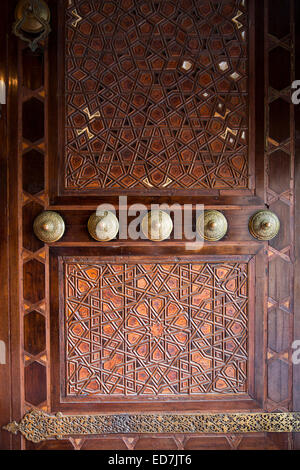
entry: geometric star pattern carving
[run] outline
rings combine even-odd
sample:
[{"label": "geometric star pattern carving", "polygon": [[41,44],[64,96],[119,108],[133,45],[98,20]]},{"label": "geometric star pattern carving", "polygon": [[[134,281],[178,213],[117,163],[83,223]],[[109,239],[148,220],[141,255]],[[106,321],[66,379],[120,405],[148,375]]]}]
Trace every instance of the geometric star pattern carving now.
[{"label": "geometric star pattern carving", "polygon": [[141,396],[145,398],[156,396],[193,396],[201,394],[238,394],[247,392],[248,330],[248,267],[246,263],[191,263],[181,262],[161,264],[150,263],[142,264],[87,263],[64,261],[65,283],[65,308],[66,396],[118,396],[128,397]]},{"label": "geometric star pattern carving", "polygon": [[248,16],[245,0],[211,2],[207,0],[153,1],[113,0],[101,1],[71,0],[66,10],[65,81],[65,189],[72,190],[172,189],[244,189],[248,187]]}]

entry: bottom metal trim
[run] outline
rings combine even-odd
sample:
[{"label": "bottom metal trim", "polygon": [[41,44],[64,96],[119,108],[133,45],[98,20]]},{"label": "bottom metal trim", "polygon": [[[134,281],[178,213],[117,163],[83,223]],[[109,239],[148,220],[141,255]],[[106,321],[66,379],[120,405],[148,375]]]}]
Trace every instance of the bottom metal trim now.
[{"label": "bottom metal trim", "polygon": [[28,440],[36,443],[53,438],[60,439],[69,436],[84,436],[104,434],[149,433],[239,433],[270,432],[274,433],[287,432],[300,432],[300,413],[249,413],[207,414],[187,414],[183,415],[171,414],[150,414],[130,415],[126,414],[112,415],[80,415],[74,416],[58,414],[54,416],[38,410],[33,410],[25,415],[20,423],[12,422],[3,428],[15,434],[19,432]]}]

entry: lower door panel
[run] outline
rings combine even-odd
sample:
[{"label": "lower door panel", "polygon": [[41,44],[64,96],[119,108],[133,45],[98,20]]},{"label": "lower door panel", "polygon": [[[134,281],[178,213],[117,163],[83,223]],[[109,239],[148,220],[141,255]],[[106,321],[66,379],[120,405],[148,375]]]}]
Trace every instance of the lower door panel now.
[{"label": "lower door panel", "polygon": [[102,256],[72,256],[69,249],[54,249],[51,258],[51,328],[52,404],[55,411],[134,412],[162,411],[166,412],[211,411],[230,411],[258,409],[261,391],[255,380],[255,360],[262,359],[263,346],[260,332],[255,332],[255,315],[259,316],[259,304],[255,312],[255,255],[246,255],[219,257],[194,255],[168,258],[123,256]]}]

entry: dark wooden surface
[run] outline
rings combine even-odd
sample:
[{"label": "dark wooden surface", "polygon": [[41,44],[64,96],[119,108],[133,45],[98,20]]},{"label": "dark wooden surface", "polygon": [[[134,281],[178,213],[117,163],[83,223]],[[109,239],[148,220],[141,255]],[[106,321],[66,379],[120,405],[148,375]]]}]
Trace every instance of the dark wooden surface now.
[{"label": "dark wooden surface", "polygon": [[[18,199],[19,193],[18,176],[18,166],[16,162],[18,154],[18,142],[19,130],[18,121],[19,117],[18,108],[18,75],[17,42],[14,38],[9,42],[7,36],[8,26],[13,20],[13,9],[10,2],[5,2],[4,10],[1,16],[1,32],[2,36],[1,47],[1,57],[2,77],[6,80],[7,90],[7,101],[1,121],[2,142],[1,149],[1,160],[2,164],[1,179],[1,209],[6,216],[1,225],[1,287],[3,287],[3,310],[1,314],[1,328],[9,327],[5,337],[7,352],[7,366],[0,366],[0,371],[5,374],[1,383],[6,385],[1,387],[1,403],[3,407],[1,414],[1,423],[9,414],[11,419],[18,419],[22,413],[21,403],[22,389],[21,385],[20,348],[19,295],[19,263],[20,259],[18,250],[19,244],[19,228]],[[1,430],[1,448],[21,449],[21,436],[8,436]]]},{"label": "dark wooden surface", "polygon": [[[0,339],[6,340],[9,364],[0,368],[0,382],[8,385],[0,388],[0,426],[13,419],[18,421],[28,409],[35,408],[47,411],[89,412],[104,406],[100,404],[81,404],[61,403],[58,378],[60,356],[59,346],[57,257],[66,255],[78,257],[103,256],[120,261],[127,256],[140,260],[155,256],[159,259],[192,255],[184,249],[184,241],[171,240],[158,244],[146,241],[117,240],[99,245],[90,238],[85,227],[88,217],[104,199],[97,196],[61,195],[58,186],[58,150],[62,141],[61,131],[57,133],[57,115],[63,111],[57,100],[57,44],[62,50],[63,44],[57,41],[63,18],[57,15],[57,6],[64,2],[49,0],[53,25],[48,48],[33,54],[11,34],[14,4],[6,0],[7,11],[0,20],[0,72],[6,74],[9,85],[7,112],[0,121],[0,140],[8,143],[0,147],[0,205],[9,223],[0,225],[0,268],[1,306]],[[289,80],[300,78],[299,60],[293,65],[293,0],[250,0],[251,33],[250,44],[251,92],[255,98],[250,108],[250,134],[252,153],[255,147],[255,163],[252,167],[253,185],[251,190],[212,190],[201,192],[201,199],[195,194],[178,196],[173,189],[160,196],[144,192],[128,198],[128,204],[142,202],[148,207],[152,202],[183,203],[199,203],[222,210],[229,220],[229,232],[222,242],[206,244],[197,254],[214,260],[250,256],[256,261],[250,295],[255,301],[251,323],[255,338],[252,347],[254,351],[251,400],[204,400],[197,403],[182,402],[186,409],[211,411],[263,409],[269,411],[300,410],[299,367],[291,365],[291,340],[300,338],[299,313],[292,307],[299,304],[299,237],[294,238],[294,221],[299,222],[299,191],[296,184],[296,210],[294,215],[294,184],[299,177],[299,156],[300,108],[290,104]],[[299,436],[286,434],[238,435],[211,436],[207,435],[167,435],[100,436],[94,439],[71,439],[34,445],[1,430],[0,447],[4,449],[212,449],[279,449],[300,448]],[[51,250],[51,264],[48,248],[36,239],[31,228],[35,215],[48,208],[61,212],[66,222],[66,235]],[[248,234],[247,222],[252,213],[267,206],[278,213],[282,227],[279,237],[269,244],[257,242]],[[282,55],[284,63],[291,64],[291,73],[276,67]],[[118,197],[111,195],[104,198],[118,208]],[[294,179],[294,141],[296,141],[296,174]],[[295,42],[299,50],[299,24]],[[296,135],[294,131],[294,111],[296,115]],[[120,403],[113,410],[122,410]],[[41,122],[43,114],[45,118],[44,127]],[[138,403],[135,409],[144,409]],[[292,292],[295,284],[295,300]]]},{"label": "dark wooden surface", "polygon": [[[268,287],[267,312],[268,330],[266,338],[267,344],[266,379],[266,405],[269,410],[283,409],[292,410],[292,374],[291,345],[293,337],[293,318],[294,308],[293,287],[294,265],[294,139],[294,107],[290,99],[290,82],[294,75],[294,15],[293,2],[268,2],[266,9],[265,55],[266,69],[266,91],[265,95],[266,113],[266,148],[265,157],[266,179],[266,202],[268,207],[279,215],[281,222],[281,234],[269,243],[268,252],[268,270],[269,274]],[[284,69],[278,78],[278,63],[288,64],[288,70]],[[286,14],[282,9],[289,7],[290,17],[290,23],[285,22]],[[279,11],[282,11],[282,25],[279,24]]]},{"label": "dark wooden surface", "polygon": [[[297,306],[300,304],[300,241],[299,237],[300,229],[300,187],[299,183],[300,175],[300,105],[295,106],[295,281],[294,290],[295,294],[294,303],[296,307],[294,311],[294,340],[299,342],[300,334],[300,312]],[[296,0],[295,5],[295,59],[295,76],[297,80],[300,75],[300,4]],[[293,371],[293,408],[296,412],[300,410],[300,364],[294,366]],[[294,439],[295,449],[300,450],[300,433],[294,435]]]},{"label": "dark wooden surface", "polygon": [[240,435],[212,435],[206,434],[184,435],[162,435],[156,436],[144,434],[143,435],[135,434],[131,435],[103,436],[97,438],[83,439],[74,439],[58,441],[53,440],[43,443],[35,445],[31,443],[26,443],[26,449],[31,450],[109,450],[113,451],[124,450],[169,450],[167,451],[193,450],[288,450],[289,446],[287,434],[260,434],[254,435],[250,434]]},{"label": "dark wooden surface", "polygon": [[[1,296],[0,340],[5,343],[6,353],[6,364],[0,365],[0,384],[7,384],[10,390],[11,384],[10,357],[9,300],[8,267],[9,252],[8,247],[8,227],[7,223],[8,215],[7,186],[8,163],[7,160],[7,145],[6,106],[2,106],[2,115],[0,118],[0,139],[2,143],[0,147],[0,207],[4,223],[0,223],[0,274]],[[6,421],[11,419],[11,395],[2,385],[0,388],[0,447],[4,449],[9,449],[12,441],[11,436],[1,430]],[[7,5],[5,4],[3,13],[0,19],[0,62],[1,78],[6,80],[6,59],[7,61],[5,34],[6,29],[5,24],[7,20]]]}]

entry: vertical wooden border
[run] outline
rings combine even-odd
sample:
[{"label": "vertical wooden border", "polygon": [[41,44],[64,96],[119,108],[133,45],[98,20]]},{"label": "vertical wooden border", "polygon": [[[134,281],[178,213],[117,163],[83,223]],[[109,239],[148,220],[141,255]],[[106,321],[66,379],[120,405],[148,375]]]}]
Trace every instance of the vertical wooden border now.
[{"label": "vertical wooden border", "polygon": [[265,91],[263,85],[265,82],[265,62],[264,39],[264,25],[265,11],[264,11],[266,0],[250,0],[255,12],[255,57],[255,66],[254,70],[255,78],[255,131],[255,136],[251,136],[255,139],[255,192],[262,202],[265,203],[265,191],[264,187],[265,179],[264,159],[265,137]]},{"label": "vertical wooden border", "polygon": [[[24,215],[27,207],[32,203],[38,204],[40,208],[40,212],[47,207],[47,179],[48,175],[47,160],[47,120],[48,98],[47,94],[48,86],[48,66],[47,43],[44,46],[41,54],[43,57],[43,63],[44,81],[39,88],[32,90],[27,89],[23,81],[23,57],[22,55],[28,46],[19,40],[18,62],[19,66],[19,103],[19,149],[18,168],[20,185],[19,190],[19,236],[20,256],[20,290],[21,302],[20,311],[22,315],[20,323],[21,333],[21,358],[25,376],[26,368],[31,366],[32,363],[37,363],[46,369],[47,385],[47,398],[35,407],[49,412],[49,395],[50,393],[48,351],[50,346],[49,337],[49,328],[48,283],[49,279],[48,268],[48,246],[41,243],[40,247],[30,249],[27,247],[23,237],[23,231]],[[23,158],[28,149],[39,152],[44,160],[44,179],[45,185],[43,190],[37,194],[30,194],[25,192],[23,188]],[[46,349],[36,354],[31,354],[26,351],[23,344],[24,330],[24,320],[26,315],[30,315],[31,311],[37,311],[44,318],[46,333]],[[44,115],[44,123],[43,136],[33,142],[26,141],[23,132],[23,107],[25,103],[30,102],[31,99],[38,100],[43,107]],[[30,262],[40,263],[44,268],[45,288],[42,299],[37,299],[32,303],[26,299],[25,286],[23,276],[23,268]],[[25,380],[23,383],[23,411],[33,408],[33,404],[26,400],[27,389]],[[27,236],[34,238],[33,228]],[[34,272],[32,274],[34,281],[38,284],[39,280],[35,279]],[[31,228],[34,220],[29,220]],[[33,68],[31,73],[34,74]],[[30,119],[31,115],[26,118]]]},{"label": "vertical wooden border", "polygon": [[267,282],[268,278],[266,268],[267,263],[266,250],[266,243],[263,243],[263,245],[255,258],[255,328],[254,326],[255,334],[255,355],[254,359],[255,369],[255,395],[256,399],[262,408],[264,409],[265,405],[266,385],[266,377],[265,379],[266,370],[265,359],[267,326],[266,319],[267,289]]},{"label": "vertical wooden border", "polygon": [[[57,131],[57,120],[61,113],[58,107],[59,98],[57,85],[59,70],[58,68],[59,64],[57,55],[58,47],[61,47],[59,42],[60,38],[59,33],[59,21],[62,21],[61,14],[61,7],[58,0],[49,0],[49,6],[51,13],[51,32],[48,41],[48,57],[49,63],[47,67],[48,79],[51,73],[52,80],[52,84],[48,83],[48,95],[49,99],[48,104],[48,118],[47,122],[48,150],[49,162],[47,171],[48,177],[48,204],[54,204],[55,196],[58,192],[58,185],[57,168],[60,159],[59,154],[60,150],[59,145],[60,138]],[[65,0],[61,0],[61,5]]]},{"label": "vertical wooden border", "polygon": [[255,170],[255,158],[256,150],[255,146],[256,124],[256,118],[255,114],[256,104],[256,49],[257,51],[256,42],[256,37],[257,33],[256,28],[256,7],[255,2],[250,2],[248,8],[248,22],[249,26],[248,31],[249,31],[248,46],[248,72],[247,70],[248,78],[248,112],[249,116],[248,149],[248,188],[255,194],[256,181]]},{"label": "vertical wooden border", "polygon": [[[21,342],[20,315],[20,281],[19,277],[20,273],[19,268],[20,259],[19,230],[19,187],[20,183],[18,170],[19,152],[19,137],[20,133],[19,124],[19,74],[17,58],[18,56],[18,40],[9,36],[8,40],[9,44],[9,87],[8,110],[8,144],[9,174],[8,178],[9,194],[9,232],[10,254],[9,262],[10,266],[9,273],[10,299],[11,331],[11,359],[12,381],[12,414],[13,418],[23,415],[22,399],[23,395],[22,379],[23,375],[20,352]],[[19,435],[13,438],[12,449],[19,449],[23,448],[24,441]],[[14,10],[13,5],[10,5],[10,11],[8,25],[13,22],[14,14]]]},{"label": "vertical wooden border", "polygon": [[[299,235],[300,231],[300,104],[295,105],[295,233],[295,265],[294,304],[295,308],[294,313],[294,341],[300,341],[300,239]],[[294,0],[294,15],[295,21],[294,25],[295,37],[295,80],[300,80],[300,4],[299,0]],[[300,364],[295,364],[293,367],[293,411],[300,411]],[[300,433],[294,434],[294,449],[300,450]]]},{"label": "vertical wooden border", "polygon": [[[12,436],[8,436],[2,429],[2,426],[6,424],[7,419],[11,419],[11,389],[10,352],[10,330],[9,307],[9,284],[8,280],[9,274],[8,228],[8,206],[7,181],[8,173],[7,150],[7,106],[3,104],[1,108],[0,125],[0,206],[2,221],[0,225],[0,284],[1,288],[0,341],[4,341],[5,347],[5,363],[0,364],[0,384],[6,384],[9,390],[8,394],[6,388],[0,386],[0,449],[7,450],[11,449],[12,440]],[[8,82],[7,65],[7,44],[6,35],[8,8],[7,2],[4,2],[3,9],[0,19],[0,79],[4,81],[7,87]]]},{"label": "vertical wooden border", "polygon": [[[49,69],[49,46],[47,41],[44,51],[44,87],[45,97],[44,102],[45,122],[45,126],[44,130],[45,134],[44,139],[45,148],[44,153],[44,163],[45,185],[44,190],[45,204],[44,209],[47,209],[49,202],[49,186],[50,182],[49,173],[49,119],[51,124],[51,118],[49,115],[49,91],[50,87],[49,80],[50,82]],[[50,295],[50,289],[49,246],[45,244],[45,312],[46,334],[46,354],[47,360],[46,364],[47,372],[47,410],[51,410],[51,378],[50,355],[50,301],[49,303]]]},{"label": "vertical wooden border", "polygon": [[[26,229],[26,237],[24,237],[24,221],[31,227],[33,223],[33,216],[31,211],[34,204],[41,212],[47,205],[47,189],[48,171],[47,164],[48,148],[47,144],[48,78],[48,68],[47,41],[44,45],[42,54],[43,58],[42,64],[44,81],[34,87],[27,88],[23,79],[24,71],[24,51],[28,50],[28,45],[11,34],[8,38],[9,44],[9,74],[16,74],[9,82],[9,92],[13,97],[8,104],[10,113],[8,117],[9,171],[9,189],[10,233],[9,240],[11,248],[10,261],[10,289],[12,322],[11,323],[11,334],[12,352],[11,356],[12,378],[12,402],[16,409],[12,414],[12,419],[17,421],[19,416],[34,408],[50,412],[50,374],[49,352],[50,345],[49,324],[48,286],[49,282],[48,265],[48,247],[38,242],[34,237],[33,230]],[[44,160],[44,181],[45,185],[41,191],[37,193],[26,192],[23,187],[23,155],[32,151],[38,152]],[[30,352],[25,350],[24,343],[24,330],[25,316],[30,315],[34,311],[43,318],[46,334],[46,346],[44,350],[36,352],[28,348]],[[38,101],[44,112],[44,132],[39,135],[33,133],[33,141],[25,139],[23,131],[23,108],[25,103],[30,103],[31,99]],[[39,291],[39,280],[35,272],[38,265],[42,266],[45,272],[45,289],[41,295]],[[18,435],[12,439],[19,439],[11,445],[13,449],[25,449],[26,445],[24,439]],[[14,13],[15,3],[10,1],[10,15],[7,25],[9,32],[14,21]],[[32,291],[37,293],[31,298],[24,274],[27,266],[27,275],[32,277]],[[30,125],[33,131],[36,117],[33,112],[25,118],[32,121]],[[45,391],[45,399],[40,399],[39,390]],[[34,79],[35,70],[32,66],[30,70]],[[33,318],[30,324],[33,331],[35,327]],[[29,263],[33,263],[29,268]]]},{"label": "vertical wooden border", "polygon": [[248,329],[249,333],[248,338],[248,372],[247,370],[248,378],[248,393],[251,398],[257,400],[256,394],[255,381],[255,360],[256,354],[259,354],[259,351],[257,351],[255,346],[257,345],[256,339],[255,319],[257,314],[256,301],[255,288],[256,290],[256,256],[253,256],[248,263]]},{"label": "vertical wooden border", "polygon": [[[267,309],[269,332],[273,337],[273,344],[268,343],[266,363],[266,410],[271,411],[288,411],[293,409],[293,394],[297,396],[297,385],[293,379],[292,348],[295,309],[294,298],[294,266],[295,260],[294,245],[295,241],[294,234],[294,199],[295,177],[294,173],[295,139],[294,106],[291,101],[289,75],[291,82],[295,79],[295,53],[294,0],[272,3],[272,0],[267,0],[265,12],[265,62],[266,66],[265,83],[266,129],[265,154],[265,173],[266,201],[267,207],[275,212],[280,210],[281,228],[281,235],[268,243],[268,256],[269,278]],[[290,70],[282,69],[282,80],[276,81],[276,74],[280,75],[279,50],[290,62]],[[273,30],[270,26],[269,20],[282,17],[287,31]],[[276,115],[272,104],[279,103],[278,99],[285,107],[286,112],[282,116]],[[280,124],[283,119],[288,123],[290,129],[284,128],[285,134],[279,132]],[[291,432],[288,436],[289,447],[293,445]],[[274,173],[274,164],[279,165],[278,174]],[[283,160],[276,160],[278,155],[285,155]],[[285,87],[282,89],[275,89],[271,86]],[[279,328],[282,321],[286,328]],[[281,182],[279,173],[283,174]]]},{"label": "vertical wooden border", "polygon": [[[16,420],[23,415],[22,400],[22,375],[20,349],[21,341],[20,318],[20,292],[19,265],[20,261],[19,242],[19,222],[18,218],[19,206],[19,187],[20,183],[18,169],[19,145],[18,146],[20,132],[18,118],[19,87],[18,64],[18,41],[11,33],[10,27],[14,20],[14,4],[6,0],[5,5],[8,14],[4,18],[5,23],[4,27],[4,31],[6,39],[7,69],[6,79],[7,91],[7,112],[6,116],[7,128],[7,144],[6,148],[7,164],[7,218],[2,220],[7,226],[8,244],[8,267],[6,271],[9,289],[8,301],[9,305],[10,329],[10,353],[8,357],[10,368],[11,381],[9,385],[9,393],[11,401],[10,410],[12,420]],[[11,437],[11,449],[18,450],[23,448],[23,439],[18,435]]]}]

